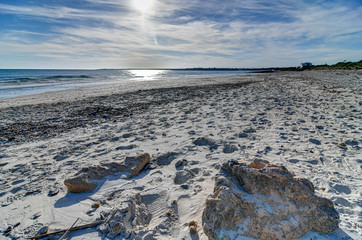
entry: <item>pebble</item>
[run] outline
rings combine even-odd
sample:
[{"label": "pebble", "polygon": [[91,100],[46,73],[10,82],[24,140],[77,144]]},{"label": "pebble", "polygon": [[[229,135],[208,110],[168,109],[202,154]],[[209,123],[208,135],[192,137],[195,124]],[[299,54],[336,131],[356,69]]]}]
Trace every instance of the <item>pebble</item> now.
[{"label": "pebble", "polygon": [[173,212],[172,209],[168,209],[166,212],[167,217],[168,216],[171,216]]},{"label": "pebble", "polygon": [[98,202],[94,202],[92,205],[92,208],[99,208],[101,204],[99,201]]},{"label": "pebble", "polygon": [[190,228],[190,233],[192,234],[196,234],[197,232],[197,222],[193,220],[188,223],[189,230]]}]

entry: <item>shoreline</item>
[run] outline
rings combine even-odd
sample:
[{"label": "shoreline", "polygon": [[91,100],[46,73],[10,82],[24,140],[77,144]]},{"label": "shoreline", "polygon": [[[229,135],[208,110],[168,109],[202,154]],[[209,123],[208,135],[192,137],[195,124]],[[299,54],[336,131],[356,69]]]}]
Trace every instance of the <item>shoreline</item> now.
[{"label": "shoreline", "polygon": [[[229,160],[251,159],[257,157],[285,166],[292,172],[313,182],[317,195],[332,200],[341,217],[340,230],[331,234],[308,233],[302,240],[313,238],[322,240],[353,239],[362,234],[359,199],[362,193],[360,175],[362,164],[360,157],[361,147],[361,88],[362,72],[332,71],[307,71],[301,72],[284,72],[201,79],[197,82],[190,79],[178,82],[143,82],[136,85],[114,85],[22,97],[14,99],[0,100],[1,138],[0,144],[1,184],[0,195],[2,232],[10,225],[15,226],[8,237],[21,238],[35,234],[41,227],[48,226],[52,231],[67,228],[79,217],[85,222],[95,221],[102,211],[108,211],[135,194],[140,194],[153,217],[149,224],[140,234],[153,234],[158,239],[189,239],[187,222],[194,219],[199,225],[199,239],[208,239],[202,230],[201,217],[205,200],[214,189],[214,179],[222,163]],[[85,167],[115,162],[141,153],[150,153],[151,165],[136,177],[129,179],[117,174],[97,180],[98,186],[93,192],[80,194],[69,193],[62,182]],[[174,182],[175,177],[181,170],[174,165],[185,160],[188,164],[183,168],[193,172],[192,178],[188,179],[183,186]],[[72,239],[96,239],[102,236],[95,228],[71,233]],[[177,217],[173,222],[167,222],[167,208],[173,200],[177,201],[178,208]],[[201,137],[209,137],[217,148],[195,145],[194,141]],[[155,164],[158,159],[170,159],[169,163],[163,166]],[[93,202],[100,202],[100,208],[91,208]],[[162,223],[170,227],[162,232]],[[50,191],[57,192],[52,197]]]},{"label": "shoreline", "polygon": [[[75,101],[95,97],[117,94],[124,94],[129,92],[165,88],[172,88],[185,87],[209,85],[215,84],[234,83],[241,81],[248,81],[255,76],[262,76],[266,74],[246,74],[242,75],[219,77],[197,77],[181,79],[171,81],[165,80],[149,80],[139,81],[135,80],[131,81],[126,81],[118,83],[107,83],[102,85],[76,88],[65,90],[55,91],[37,94],[0,99],[0,109],[19,106],[40,104],[46,102],[47,104],[61,102]],[[264,78],[261,78],[256,81],[260,81]]]},{"label": "shoreline", "polygon": [[[11,114],[14,118],[0,124],[2,131],[0,135],[0,142],[5,142],[17,140],[17,136],[21,135],[21,141],[31,138],[40,138],[51,130],[54,133],[68,131],[74,128],[80,127],[84,127],[89,124],[92,125],[129,117],[137,112],[144,111],[154,106],[159,106],[174,101],[182,101],[196,97],[201,98],[204,93],[200,93],[200,91],[211,91],[215,88],[219,88],[223,90],[230,88],[239,88],[245,85],[265,80],[265,76],[261,75],[243,75],[228,77],[188,79],[184,81],[173,82],[161,81],[130,82],[121,84],[104,85],[101,87],[93,87],[33,95],[7,99],[0,101],[0,117],[6,121],[6,116],[12,113],[21,111],[21,117]],[[39,135],[26,134],[31,130]],[[65,126],[60,125],[61,122],[66,122]],[[147,99],[148,96],[155,96],[151,99]],[[54,134],[45,138],[55,137]],[[137,99],[137,104],[132,100]],[[33,112],[37,112],[36,116]],[[47,100],[51,98],[50,102]]]}]

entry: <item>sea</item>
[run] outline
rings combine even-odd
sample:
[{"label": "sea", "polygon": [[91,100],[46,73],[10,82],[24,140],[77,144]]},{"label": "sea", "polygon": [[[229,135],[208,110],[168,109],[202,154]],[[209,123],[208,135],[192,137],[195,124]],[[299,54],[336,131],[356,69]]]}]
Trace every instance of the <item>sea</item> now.
[{"label": "sea", "polygon": [[191,78],[229,76],[251,74],[256,72],[243,69],[177,69],[171,70],[167,69],[110,69],[88,70],[48,70],[0,69],[0,99],[16,97],[70,89],[122,82],[127,81],[150,81],[161,80],[176,81],[180,79]]}]

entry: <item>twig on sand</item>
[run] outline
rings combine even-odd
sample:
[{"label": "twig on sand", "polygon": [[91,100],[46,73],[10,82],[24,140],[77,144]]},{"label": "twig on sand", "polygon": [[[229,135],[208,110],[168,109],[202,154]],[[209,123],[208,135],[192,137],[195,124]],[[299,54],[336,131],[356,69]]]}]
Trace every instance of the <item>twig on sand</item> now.
[{"label": "twig on sand", "polygon": [[67,229],[67,230],[62,236],[59,240],[61,240],[65,239],[68,233],[69,233],[71,228],[73,228],[80,218],[75,219],[77,220],[72,224],[72,226]]},{"label": "twig on sand", "polygon": [[[32,237],[28,237],[25,239],[39,239],[45,237],[61,234],[63,234],[69,232],[75,231],[83,229],[90,228],[97,226],[102,223],[103,223],[103,220],[99,220],[92,223],[82,225],[74,227],[69,228],[70,229],[60,230],[55,232],[43,234],[37,235]],[[74,226],[74,224],[72,225]]]}]

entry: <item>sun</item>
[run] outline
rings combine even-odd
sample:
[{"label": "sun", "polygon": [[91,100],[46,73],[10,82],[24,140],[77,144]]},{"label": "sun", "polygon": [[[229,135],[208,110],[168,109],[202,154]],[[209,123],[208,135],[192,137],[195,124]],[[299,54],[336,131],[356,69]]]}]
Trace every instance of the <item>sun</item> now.
[{"label": "sun", "polygon": [[132,0],[133,4],[133,6],[134,8],[142,13],[147,13],[152,8],[154,0]]}]

